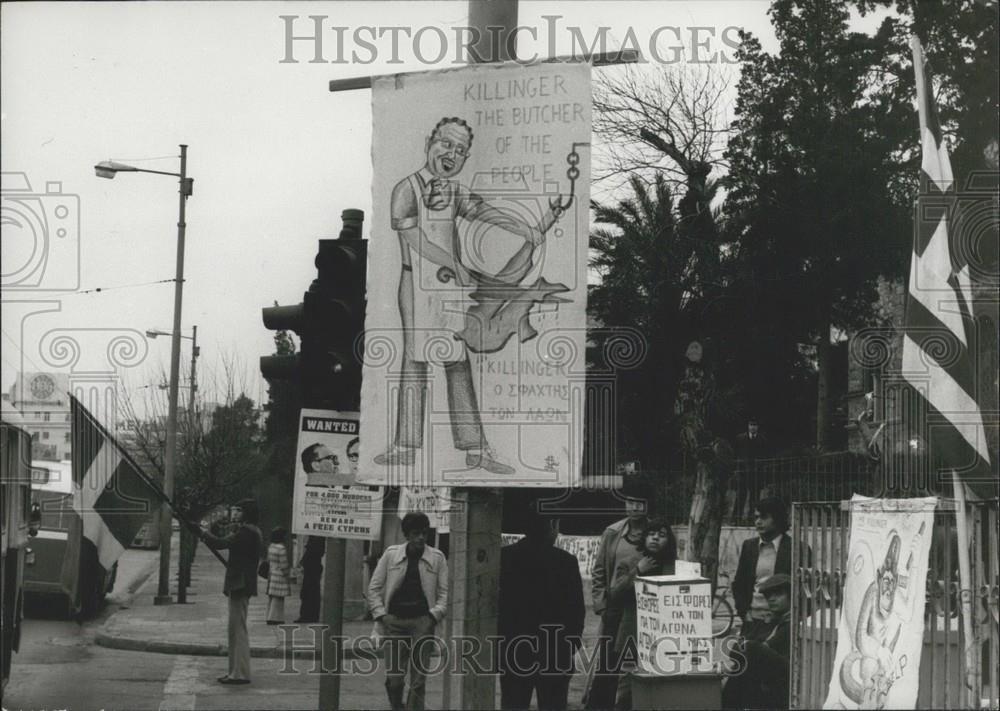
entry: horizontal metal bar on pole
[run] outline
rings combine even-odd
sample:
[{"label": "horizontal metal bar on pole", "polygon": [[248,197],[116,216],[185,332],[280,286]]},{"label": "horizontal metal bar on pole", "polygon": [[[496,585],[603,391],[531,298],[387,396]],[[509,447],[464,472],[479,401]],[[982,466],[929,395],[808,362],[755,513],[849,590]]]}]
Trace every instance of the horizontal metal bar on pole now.
[{"label": "horizontal metal bar on pole", "polygon": [[[617,52],[603,52],[585,56],[564,56],[544,59],[532,62],[505,62],[504,64],[524,66],[534,66],[539,64],[588,62],[597,67],[636,63],[641,60],[641,55],[637,50],[625,49]],[[329,80],[329,92],[337,92],[371,88],[374,77],[369,76]],[[424,73],[425,69],[417,72],[410,72],[382,76],[404,76],[411,74]]]}]

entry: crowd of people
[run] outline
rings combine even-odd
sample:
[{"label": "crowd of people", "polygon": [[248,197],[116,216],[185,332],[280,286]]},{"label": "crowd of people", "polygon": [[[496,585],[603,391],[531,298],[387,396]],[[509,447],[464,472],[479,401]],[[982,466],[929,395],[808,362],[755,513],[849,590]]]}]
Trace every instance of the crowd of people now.
[{"label": "crowd of people", "polygon": [[[524,538],[501,550],[496,669],[499,673],[502,709],[528,709],[534,696],[539,709],[566,709],[586,616],[583,582],[576,557],[556,546],[560,520],[532,509],[522,514]],[[765,498],[755,504],[756,535],[743,542],[731,591],[741,623],[738,656],[722,689],[724,709],[788,708],[791,578],[791,547],[786,506],[779,499]],[[650,514],[648,492],[626,491],[626,517],[603,530],[593,561],[590,590],[593,614],[600,616],[598,646],[583,700],[585,709],[632,709],[630,673],[635,670],[637,629],[636,577],[674,574],[678,551],[677,540],[668,520]],[[401,520],[405,542],[385,548],[372,572],[365,597],[374,624],[373,637],[384,647],[385,688],[391,709],[423,710],[426,678],[438,628],[448,609],[448,562],[443,552],[429,544],[430,522],[425,514],[411,511]],[[267,574],[268,624],[284,623],[284,600],[291,592],[291,568],[285,528],[274,528],[266,552],[267,570],[260,570],[262,542],[255,501],[247,499],[231,509],[231,527],[225,536],[202,530],[202,539],[213,548],[230,550],[224,587],[229,604],[228,643],[229,667],[220,684],[245,684],[250,682],[250,654],[246,623],[248,601],[258,590],[257,576]],[[318,622],[324,539],[309,536],[298,564],[303,576],[299,622]]]}]

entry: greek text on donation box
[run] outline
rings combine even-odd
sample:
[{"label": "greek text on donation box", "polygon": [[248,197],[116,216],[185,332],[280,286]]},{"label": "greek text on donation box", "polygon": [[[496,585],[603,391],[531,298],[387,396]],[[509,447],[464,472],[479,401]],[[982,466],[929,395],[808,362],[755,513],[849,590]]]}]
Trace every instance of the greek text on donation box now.
[{"label": "greek text on donation box", "polygon": [[687,575],[660,575],[636,578],[635,585],[637,605],[637,650],[641,671],[657,675],[685,674],[694,671],[712,671],[712,597],[710,582],[702,577]]}]

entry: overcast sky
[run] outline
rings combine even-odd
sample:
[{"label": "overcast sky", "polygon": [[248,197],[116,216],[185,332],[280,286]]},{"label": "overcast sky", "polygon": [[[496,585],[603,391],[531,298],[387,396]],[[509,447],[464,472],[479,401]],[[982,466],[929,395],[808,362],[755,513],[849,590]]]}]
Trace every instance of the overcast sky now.
[{"label": "overcast sky", "polygon": [[[337,236],[343,208],[361,207],[371,219],[370,90],[330,94],[329,79],[455,67],[455,37],[436,30],[467,24],[467,3],[451,2],[223,3],[3,3],[2,8],[2,75],[3,261],[2,390],[6,393],[19,370],[109,371],[108,341],[172,325],[173,284],[148,284],[174,277],[178,185],[172,177],[125,173],[110,181],[96,177],[92,165],[107,158],[155,170],[178,171],[178,143],[189,144],[188,174],[196,180],[188,212],[183,328],[198,324],[204,371],[217,370],[222,354],[240,358],[250,379],[249,394],[256,400],[263,386],[257,371],[257,358],[272,351],[272,333],[262,327],[260,307],[298,302],[315,273],[316,239]],[[733,56],[722,35],[730,27],[746,27],[774,48],[764,2],[558,2],[522,0],[519,23],[535,30],[538,40],[521,32],[519,55],[569,54],[575,25],[587,43],[606,25],[611,50],[632,30],[647,54],[650,34],[662,27],[660,47],[686,45],[690,57],[692,28],[702,27],[703,56]],[[169,363],[169,338],[142,343],[134,354],[118,351],[126,381],[134,386],[155,381]],[[298,16],[291,24],[296,35],[313,34],[311,15],[323,15],[323,62],[313,63],[315,44],[300,40],[293,45],[293,64],[286,59],[286,22],[281,15]],[[364,26],[421,28],[422,63],[411,39],[397,30],[398,56],[393,58],[391,32],[385,30],[373,53],[364,46],[372,36]],[[78,342],[78,357],[65,350],[66,336]],[[437,61],[442,35],[448,40],[447,57]],[[61,182],[62,195],[46,194],[51,182]],[[189,359],[189,343],[184,341],[181,362]],[[48,230],[49,241],[37,239],[38,230]],[[48,222],[31,223],[40,211]]]}]

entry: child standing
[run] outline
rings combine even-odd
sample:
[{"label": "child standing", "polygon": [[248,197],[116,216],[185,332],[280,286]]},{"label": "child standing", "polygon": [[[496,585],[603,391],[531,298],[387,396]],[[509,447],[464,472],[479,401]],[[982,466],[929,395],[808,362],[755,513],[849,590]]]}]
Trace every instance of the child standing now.
[{"label": "child standing", "polygon": [[267,586],[269,601],[267,612],[267,625],[284,624],[284,598],[290,594],[290,566],[288,552],[285,544],[287,533],[286,529],[279,526],[272,530],[267,554],[269,563],[269,574]]}]

